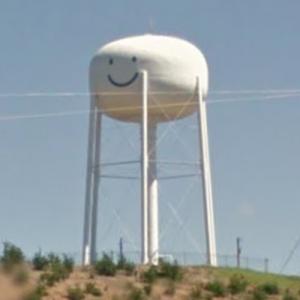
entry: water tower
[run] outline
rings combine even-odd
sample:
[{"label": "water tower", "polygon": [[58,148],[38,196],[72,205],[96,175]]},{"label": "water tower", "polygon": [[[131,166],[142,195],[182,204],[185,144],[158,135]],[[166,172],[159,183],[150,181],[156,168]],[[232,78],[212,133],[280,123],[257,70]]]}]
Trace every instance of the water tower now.
[{"label": "water tower", "polygon": [[88,265],[96,261],[96,235],[98,208],[98,198],[99,180],[101,173],[100,147],[101,141],[101,118],[103,114],[112,118],[126,122],[133,122],[140,126],[141,144],[141,261],[144,264],[157,264],[159,257],[158,202],[158,185],[156,167],[156,133],[159,123],[171,121],[188,116],[196,112],[198,116],[200,163],[203,195],[205,227],[207,247],[207,264],[217,266],[212,191],[208,139],[205,98],[208,90],[208,70],[206,61],[200,50],[190,43],[184,40],[168,36],[150,35],[143,35],[126,38],[109,43],[100,49],[93,58],[90,65],[90,88],[91,96],[88,153],[86,188],[83,253],[83,264]]}]

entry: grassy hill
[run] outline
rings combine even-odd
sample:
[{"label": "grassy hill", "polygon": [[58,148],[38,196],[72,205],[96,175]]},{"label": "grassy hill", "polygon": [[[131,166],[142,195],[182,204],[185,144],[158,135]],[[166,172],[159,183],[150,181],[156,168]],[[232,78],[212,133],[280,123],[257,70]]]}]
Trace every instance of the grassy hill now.
[{"label": "grassy hill", "polygon": [[41,271],[35,271],[28,267],[25,279],[19,279],[23,276],[2,271],[0,277],[0,300],[55,300],[68,299],[72,300],[89,299],[135,300],[150,299],[184,299],[188,300],[207,299],[251,299],[255,300],[274,299],[282,299],[287,300],[300,299],[300,278],[296,277],[281,276],[273,274],[265,274],[252,271],[229,268],[185,267],[179,268],[180,278],[176,279],[168,275],[160,275],[148,276],[152,269],[141,267],[137,267],[132,274],[128,274],[123,270],[117,271],[115,275],[111,276],[98,275],[93,268],[88,269],[76,268],[65,277],[53,283],[45,282],[41,285],[41,278],[45,272]]},{"label": "grassy hill", "polygon": [[136,266],[123,259],[117,263],[113,262],[109,256],[104,256],[94,267],[88,268],[75,267],[72,259],[66,256],[60,257],[54,254],[44,256],[38,252],[32,261],[27,262],[20,249],[7,243],[1,258],[0,277],[0,300],[60,300],[64,299],[75,300],[94,300],[98,299],[113,300],[150,300],[171,299],[178,300],[219,299],[238,299],[253,300],[278,299],[289,300],[300,299],[300,277],[286,276],[262,273],[249,270],[230,268],[189,267],[183,267],[173,264],[163,262],[157,267]]}]

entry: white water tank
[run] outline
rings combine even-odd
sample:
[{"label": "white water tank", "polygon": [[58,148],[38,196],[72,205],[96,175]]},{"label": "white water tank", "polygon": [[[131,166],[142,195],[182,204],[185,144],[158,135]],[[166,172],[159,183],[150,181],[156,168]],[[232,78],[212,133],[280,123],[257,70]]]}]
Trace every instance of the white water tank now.
[{"label": "white water tank", "polygon": [[200,50],[192,44],[184,40],[174,37],[148,34],[146,35],[129,37],[112,42],[100,48],[93,58],[90,65],[90,93],[97,95],[97,105],[106,115],[119,120],[131,122],[140,122],[142,114],[142,95],[143,89],[141,72],[146,71],[148,75],[148,105],[149,120],[153,122],[164,122],[182,118],[193,113],[197,107],[195,98],[197,77],[198,75],[204,97],[208,90],[208,70],[205,58]]}]

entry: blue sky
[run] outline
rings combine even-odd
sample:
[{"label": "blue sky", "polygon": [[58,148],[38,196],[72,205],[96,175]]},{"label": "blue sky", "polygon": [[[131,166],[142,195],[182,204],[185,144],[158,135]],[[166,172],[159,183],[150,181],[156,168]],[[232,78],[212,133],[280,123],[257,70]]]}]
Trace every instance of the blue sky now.
[{"label": "blue sky", "polygon": [[[151,32],[179,36],[192,42],[202,49],[209,64],[211,93],[207,101],[226,97],[212,93],[218,90],[236,90],[299,89],[300,50],[299,23],[300,1],[265,0],[241,1],[237,0],[135,1],[64,0],[41,1],[1,0],[0,5],[0,94],[38,91],[47,92],[88,92],[88,64],[95,50],[107,42],[121,37]],[[241,235],[243,242],[243,254],[252,257],[269,257],[272,271],[278,271],[299,235],[300,194],[299,189],[300,167],[300,141],[299,137],[300,103],[297,98],[279,100],[209,104],[208,112],[215,197],[215,208],[219,254],[234,253],[235,238]],[[0,121],[0,239],[12,241],[22,247],[29,255],[40,247],[45,251],[52,251],[77,253],[81,250],[87,135],[87,115],[21,120]],[[139,215],[138,183],[120,183],[104,181],[101,195],[98,249],[117,249],[117,242],[121,235],[135,242],[126,244],[127,250],[134,250],[134,244],[139,245]],[[179,212],[184,224],[184,229],[175,220],[169,205],[176,207],[191,181],[161,183],[161,217],[162,231],[167,219],[172,223],[165,231],[161,243],[163,251],[196,251],[197,245],[201,251],[205,251],[200,194],[196,181],[187,200],[183,203]],[[89,97],[48,97],[17,98],[0,98],[0,115],[27,115],[88,109]],[[138,150],[138,130],[132,126],[122,126],[106,120],[104,139],[103,159],[139,157],[128,144],[127,138],[131,139]],[[185,146],[178,144],[172,132],[160,145],[161,158],[171,155],[178,159],[191,159],[197,156],[195,120],[191,118],[174,125]],[[285,271],[299,273],[297,262],[300,257],[300,248]],[[192,238],[185,233],[190,232]]]}]

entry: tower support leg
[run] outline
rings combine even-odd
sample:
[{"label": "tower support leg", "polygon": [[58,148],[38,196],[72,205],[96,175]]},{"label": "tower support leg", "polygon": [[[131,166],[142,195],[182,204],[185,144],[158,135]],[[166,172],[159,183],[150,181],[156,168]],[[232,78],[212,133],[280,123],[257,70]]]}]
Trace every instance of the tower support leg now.
[{"label": "tower support leg", "polygon": [[91,216],[92,214],[91,229],[91,263],[95,263],[97,260],[97,249],[96,245],[97,239],[98,212],[99,191],[100,175],[101,168],[100,159],[101,137],[101,128],[102,116],[101,112],[97,109],[96,118],[95,143],[94,169],[93,167],[94,175],[94,183],[92,193],[92,209]]},{"label": "tower support leg", "polygon": [[96,104],[97,98],[92,95],[90,103],[89,131],[88,146],[87,165],[86,186],[85,203],[84,226],[83,239],[82,262],[83,265],[90,265],[95,257],[95,244],[96,238],[97,216],[98,193],[99,175],[99,171],[100,163],[99,165],[100,153],[100,134],[101,118],[101,114],[97,108]]},{"label": "tower support leg", "polygon": [[148,264],[149,260],[148,249],[148,234],[149,236],[148,227],[148,169],[149,165],[148,146],[148,76],[147,72],[143,70],[142,75],[142,83],[143,87],[142,98],[142,109],[141,132],[141,264]]},{"label": "tower support leg", "polygon": [[198,113],[199,132],[200,152],[200,159],[202,184],[204,207],[204,215],[206,236],[207,260],[207,264],[213,266],[217,266],[216,246],[215,229],[212,188],[211,175],[210,161],[209,148],[208,131],[207,124],[207,116],[206,105],[204,100],[201,86],[200,77],[197,77],[197,91]]},{"label": "tower support leg", "polygon": [[159,261],[159,248],[158,211],[158,189],[156,157],[156,123],[149,123],[148,132],[148,154],[149,158],[148,179],[148,190],[149,188],[148,197],[148,217],[149,239],[148,243],[149,247],[149,262],[153,265],[158,265]]}]

